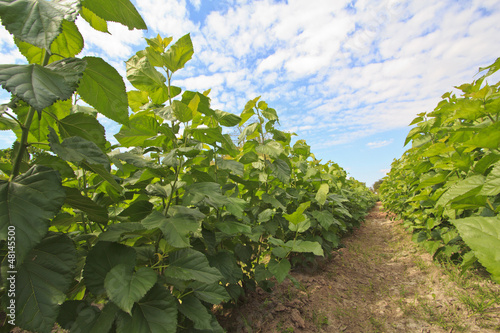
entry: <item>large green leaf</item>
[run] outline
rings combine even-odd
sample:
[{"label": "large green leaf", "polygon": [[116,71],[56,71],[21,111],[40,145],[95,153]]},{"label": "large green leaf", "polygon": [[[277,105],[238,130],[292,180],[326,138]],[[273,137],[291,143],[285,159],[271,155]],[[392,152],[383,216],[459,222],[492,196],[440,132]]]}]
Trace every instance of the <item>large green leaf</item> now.
[{"label": "large green leaf", "polygon": [[173,247],[180,248],[190,247],[189,237],[188,237],[191,232],[196,232],[200,227],[200,223],[190,216],[176,217],[166,217],[155,209],[149,216],[142,220],[141,224],[148,229],[158,228],[162,231],[166,241]]},{"label": "large green leaf", "polygon": [[177,302],[168,289],[156,283],[146,295],[146,296],[134,305],[132,311],[132,315],[121,313],[117,322],[117,333],[177,333]]},{"label": "large green leaf", "polygon": [[105,135],[105,129],[96,118],[90,115],[82,113],[73,113],[58,121],[58,127],[61,138],[64,139],[74,136],[78,136],[93,142],[102,149],[105,149],[106,142]]},{"label": "large green leaf", "polygon": [[[83,48],[84,44],[83,36],[82,36],[74,22],[64,20],[62,23],[62,31],[54,41],[52,44],[50,49],[51,55],[48,63],[49,63],[66,58],[74,57],[80,53]],[[46,53],[45,49],[33,45],[16,38],[15,37],[15,42],[18,47],[20,52],[25,56],[29,63],[34,63],[42,65],[42,62]]]},{"label": "large green leaf", "polygon": [[39,111],[51,105],[58,100],[65,100],[71,97],[78,85],[86,66],[85,60],[74,58],[67,58],[62,60],[54,62],[45,67],[36,64],[22,65],[0,65],[0,83],[3,88],[20,98]]},{"label": "large green leaf", "polygon": [[268,267],[269,271],[275,276],[278,282],[278,283],[282,283],[288,275],[289,272],[291,268],[291,265],[289,261],[285,258],[279,261],[275,259],[273,259],[269,262]]},{"label": "large green leaf", "polygon": [[10,1],[0,1],[0,16],[2,23],[11,34],[18,38],[35,46],[49,50],[52,43],[61,31],[61,25],[64,19],[73,22],[78,14],[80,1],[78,0],[55,1],[33,0],[12,0]]},{"label": "large green leaf", "polygon": [[220,125],[228,127],[232,127],[238,125],[241,120],[242,119],[238,116],[234,114],[227,112],[219,110],[215,110],[215,117],[220,124]]},{"label": "large green leaf", "polygon": [[279,179],[282,183],[288,184],[290,181],[291,175],[291,171],[290,167],[286,161],[280,158],[279,158],[270,163],[269,166],[272,172],[272,175]]},{"label": "large green leaf", "polygon": [[138,146],[142,146],[159,133],[159,125],[154,114],[142,113],[138,113],[131,116],[128,126],[124,125],[120,130],[115,136],[115,137],[122,146],[127,147]]},{"label": "large green leaf", "polygon": [[229,170],[234,174],[243,177],[244,173],[244,165],[240,162],[228,159],[217,157],[216,161],[217,165],[218,168],[223,169]]},{"label": "large green leaf", "polygon": [[[149,92],[154,103],[161,104],[167,100],[168,96],[168,91],[165,84],[166,78],[158,71],[154,68],[146,56],[140,52],[130,58],[126,63],[126,68],[127,78],[134,87],[140,90]],[[163,98],[161,92],[165,92]]]},{"label": "large green leaf", "polygon": [[180,303],[178,307],[179,311],[194,323],[194,328],[200,330],[211,330],[212,314],[208,312],[207,308],[203,305],[199,299],[191,295],[187,295],[189,296],[182,298],[182,303]]},{"label": "large green leaf", "polygon": [[[78,327],[77,325],[76,329],[80,329],[89,328],[89,333],[108,332],[111,330],[117,314],[120,309],[112,302],[108,302],[104,307],[98,314],[93,321],[91,327],[88,323],[89,317],[82,313],[79,313],[77,318],[75,324],[83,323]],[[73,333],[73,326],[71,331]]]},{"label": "large green leaf", "polygon": [[196,281],[189,284],[189,287],[193,289],[194,295],[201,300],[213,304],[219,304],[222,302],[229,301],[230,297],[226,290],[223,286],[218,283],[211,283],[209,284],[201,282]]},{"label": "large green leaf", "polygon": [[155,271],[148,267],[142,267],[135,272],[133,272],[133,267],[131,268],[129,264],[122,264],[114,266],[107,274],[104,283],[106,291],[110,299],[124,311],[130,314],[134,303],[140,300],[155,284],[157,280],[157,275]]},{"label": "large green leaf", "polygon": [[169,258],[171,262],[164,272],[165,276],[183,280],[193,280],[205,283],[215,283],[223,278],[220,272],[215,268],[210,266],[207,258],[203,253],[190,249],[182,249],[171,254]]},{"label": "large green leaf", "polygon": [[59,305],[63,303],[66,297],[65,293],[73,280],[74,270],[77,262],[76,251],[73,243],[66,235],[58,234],[49,234],[32,250],[27,254],[27,259],[18,269],[16,277],[16,308],[18,312],[16,318],[16,324],[24,329],[40,332],[51,332],[59,311]]},{"label": "large green leaf", "polygon": [[153,204],[148,201],[144,200],[139,200],[134,202],[120,213],[119,216],[124,217],[128,217],[130,221],[134,222],[142,220],[151,213],[151,212],[153,208]]},{"label": "large green leaf", "polygon": [[314,254],[318,256],[324,256],[324,254],[323,250],[321,246],[318,242],[305,241],[299,240],[294,240],[296,241],[291,240],[291,241],[286,242],[286,246],[287,246],[291,247],[293,252],[309,252]]},{"label": "large green leaf", "polygon": [[284,150],[282,146],[279,142],[274,141],[270,141],[268,142],[260,145],[256,148],[256,152],[261,154],[265,154],[270,156],[274,158],[277,158],[283,151]]},{"label": "large green leaf", "polygon": [[183,122],[188,122],[193,119],[193,113],[191,109],[185,104],[180,101],[176,100],[175,99],[172,103],[172,111],[178,121]]},{"label": "large green leaf", "polygon": [[7,240],[8,226],[14,226],[16,231],[16,257],[18,263],[22,263],[26,255],[44,236],[47,232],[49,227],[49,220],[54,217],[59,210],[63,203],[65,198],[65,191],[61,184],[61,180],[57,171],[43,166],[34,166],[25,173],[16,177],[11,181],[0,180],[0,240]]},{"label": "large green leaf", "polygon": [[91,199],[89,197],[83,196],[79,190],[75,188],[65,187],[66,192],[66,196],[65,203],[66,204],[76,209],[78,209],[86,213],[89,219],[93,221],[105,224],[108,222],[108,213],[105,207],[100,206]]},{"label": "large green leaf", "polygon": [[52,151],[57,154],[60,158],[78,165],[81,165],[85,162],[92,164],[97,164],[101,165],[108,170],[110,169],[110,163],[108,158],[96,144],[81,137],[75,136],[65,139],[60,143],[56,133],[51,127],[50,129],[49,140]]},{"label": "large green leaf", "polygon": [[489,174],[487,176],[483,187],[480,194],[489,196],[493,196],[499,194],[500,192],[500,162],[496,162],[493,167]]},{"label": "large green leaf", "polygon": [[182,37],[169,48],[163,55],[165,65],[170,71],[174,72],[184,67],[185,63],[190,60],[194,52],[192,42],[189,34]]},{"label": "large green leaf", "polygon": [[325,230],[328,230],[331,225],[335,223],[335,219],[332,213],[328,211],[325,210],[321,211],[315,211],[311,213],[314,217],[320,224]]},{"label": "large green leaf", "polygon": [[448,203],[477,195],[480,191],[485,181],[485,177],[481,175],[475,175],[459,181],[455,184],[450,187],[439,199],[435,205],[439,207],[445,207]]},{"label": "large green leaf", "polygon": [[498,283],[500,283],[500,218],[496,217],[471,217],[453,220],[452,222],[457,228],[462,238],[466,243],[474,252],[479,261],[491,274],[493,279]]},{"label": "large green leaf", "polygon": [[61,306],[61,310],[57,319],[58,324],[64,329],[71,331],[69,332],[88,333],[96,333],[101,332],[106,333],[110,331],[115,320],[117,313],[121,310],[112,302],[108,302],[101,311],[95,306],[88,306],[85,301],[75,301],[71,300],[66,302]]},{"label": "large green leaf", "polygon": [[300,204],[296,211],[291,214],[283,214],[284,218],[291,223],[296,225],[303,221],[307,219],[307,215],[303,214],[306,209],[310,206],[311,202],[309,201]]},{"label": "large green leaf", "polygon": [[128,0],[109,0],[105,1],[97,0],[82,0],[82,6],[93,12],[98,16],[107,21],[112,21],[120,23],[128,27],[129,30],[136,29],[147,29],[146,24],[132,3]]},{"label": "large green leaf", "polygon": [[93,28],[98,31],[109,33],[107,24],[106,20],[103,19],[95,14],[95,13],[84,7],[82,7],[80,13],[81,17],[87,21],[91,26]]},{"label": "large green leaf", "polygon": [[234,253],[226,250],[222,250],[211,256],[209,256],[208,259],[211,266],[217,268],[221,272],[225,279],[226,280],[222,282],[227,282],[237,284],[243,277],[242,270],[238,264],[236,257]]},{"label": "large green leaf", "polygon": [[119,123],[124,124],[128,124],[128,98],[123,80],[117,70],[102,59],[97,57],[85,57],[84,59],[87,63],[87,67],[84,72],[77,91],[85,102],[91,105],[99,112],[109,118]]},{"label": "large green leaf", "polygon": [[83,272],[83,276],[87,289],[95,295],[99,295],[105,292],[104,284],[106,276],[111,269],[116,266],[122,264],[126,264],[132,269],[135,267],[136,253],[133,248],[120,244],[112,242],[100,241],[94,246],[88,254]]},{"label": "large green leaf", "polygon": [[317,193],[316,194],[315,198],[318,202],[320,205],[324,205],[327,198],[327,196],[329,192],[329,188],[328,184],[324,183],[322,184],[321,184],[319,189]]}]

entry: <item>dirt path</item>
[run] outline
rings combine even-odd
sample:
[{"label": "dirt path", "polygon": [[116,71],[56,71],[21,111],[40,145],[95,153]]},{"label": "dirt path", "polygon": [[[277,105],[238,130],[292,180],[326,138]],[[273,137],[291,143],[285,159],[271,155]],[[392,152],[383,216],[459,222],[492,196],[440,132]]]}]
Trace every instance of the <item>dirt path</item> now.
[{"label": "dirt path", "polygon": [[432,258],[415,245],[399,222],[390,221],[378,204],[371,212],[363,225],[344,240],[345,247],[334,254],[333,258],[320,262],[316,268],[307,272],[302,270],[293,271],[292,275],[303,287],[298,289],[288,279],[269,293],[259,290],[251,296],[246,304],[220,317],[228,332],[430,332],[500,332],[500,288],[477,275],[461,276],[456,268],[443,269],[432,262]]}]

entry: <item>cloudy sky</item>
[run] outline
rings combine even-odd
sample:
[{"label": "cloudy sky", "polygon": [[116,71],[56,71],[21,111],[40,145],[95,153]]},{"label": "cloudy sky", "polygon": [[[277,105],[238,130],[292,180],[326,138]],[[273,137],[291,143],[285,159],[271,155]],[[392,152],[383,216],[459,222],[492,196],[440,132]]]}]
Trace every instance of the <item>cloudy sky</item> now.
[{"label": "cloudy sky", "polygon": [[[282,1],[189,0],[132,0],[148,25],[148,31],[129,30],[117,24],[109,24],[110,35],[94,31],[80,18],[76,21],[86,43],[82,55],[99,55],[114,66],[125,76],[125,61],[147,44],[142,37],[173,36],[174,40],[190,32],[196,53],[184,69],[174,75],[173,84],[190,90],[203,91],[211,88],[212,107],[239,114],[248,100],[259,96],[278,111],[282,130],[295,132],[298,139],[305,139],[318,159],[335,161],[348,171],[350,175],[370,186],[388,170],[393,159],[401,156],[405,149],[403,145],[411,121],[417,113],[431,111],[438,103],[442,94],[463,83],[472,81],[479,68],[491,64],[500,54],[500,0],[422,0],[414,1],[392,0],[301,0]],[[22,56],[16,51],[10,35],[1,27],[0,32],[0,63],[23,63]],[[119,127],[111,121],[103,119],[110,142]],[[0,147],[10,146],[13,138],[5,132],[0,132]],[[8,94],[0,89],[0,100],[8,100]]]}]

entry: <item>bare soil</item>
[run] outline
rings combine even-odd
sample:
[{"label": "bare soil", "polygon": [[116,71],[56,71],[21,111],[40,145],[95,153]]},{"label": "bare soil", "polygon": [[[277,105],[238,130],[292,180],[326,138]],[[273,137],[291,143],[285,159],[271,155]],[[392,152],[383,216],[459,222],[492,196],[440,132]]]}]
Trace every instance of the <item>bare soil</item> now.
[{"label": "bare soil", "polygon": [[462,276],[456,267],[439,265],[411,240],[411,236],[402,226],[400,221],[393,221],[381,210],[378,203],[360,227],[343,240],[345,247],[333,253],[331,259],[317,260],[317,266],[306,269],[296,269],[290,274],[301,284],[297,286],[288,279],[268,293],[260,289],[249,295],[246,303],[234,309],[218,313],[218,319],[228,332],[256,333],[279,332],[488,332],[500,332],[500,287],[475,272]]}]

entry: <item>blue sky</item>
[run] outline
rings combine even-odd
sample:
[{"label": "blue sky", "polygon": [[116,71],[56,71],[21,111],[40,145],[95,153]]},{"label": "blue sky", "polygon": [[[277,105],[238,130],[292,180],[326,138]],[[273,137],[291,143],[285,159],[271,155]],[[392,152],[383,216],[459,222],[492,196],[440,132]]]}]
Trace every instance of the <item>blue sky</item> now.
[{"label": "blue sky", "polygon": [[[400,157],[405,150],[403,143],[409,129],[408,125],[417,113],[432,111],[444,93],[463,83],[471,81],[480,66],[487,66],[500,56],[500,0],[467,1],[337,0],[255,1],[216,0],[132,0],[148,25],[148,31],[129,30],[117,24],[109,23],[110,35],[94,31],[80,17],[76,22],[85,39],[85,47],[80,56],[97,55],[109,62],[125,77],[125,61],[146,45],[143,37],[173,36],[175,40],[190,32],[196,53],[184,69],[174,75],[173,84],[190,90],[203,91],[211,88],[212,107],[239,114],[248,100],[259,96],[278,112],[282,130],[295,132],[298,139],[305,139],[318,159],[337,162],[352,176],[370,186],[387,172],[393,159]],[[22,63],[24,58],[17,52],[9,34],[0,27],[0,63]],[[110,142],[119,128],[114,122],[102,117]],[[0,132],[0,148],[10,146],[15,138],[7,132]],[[8,100],[8,94],[0,89],[0,101]]]}]

